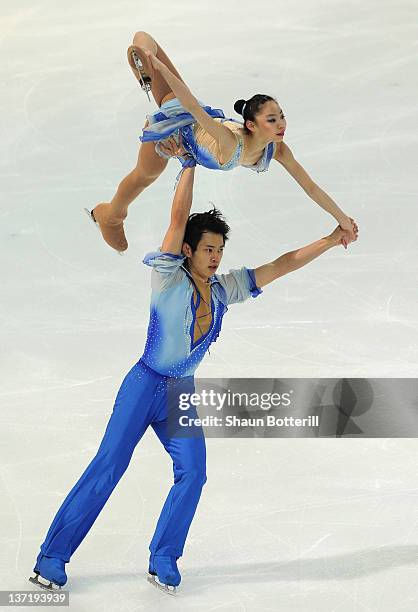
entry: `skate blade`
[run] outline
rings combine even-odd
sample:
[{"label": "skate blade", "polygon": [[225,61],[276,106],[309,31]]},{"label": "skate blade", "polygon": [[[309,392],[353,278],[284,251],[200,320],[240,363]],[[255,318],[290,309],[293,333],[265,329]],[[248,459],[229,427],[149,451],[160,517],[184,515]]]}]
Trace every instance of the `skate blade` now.
[{"label": "skate blade", "polygon": [[[92,212],[86,208],[83,209],[91,221],[99,232],[101,234],[100,228],[98,223],[97,223],[93,217]],[[123,256],[124,254],[124,252],[120,251],[116,250],[118,249],[112,249],[120,255]],[[109,247],[112,248],[114,247]]]},{"label": "skate blade", "polygon": [[58,591],[62,589],[62,587],[53,582],[48,579],[43,578],[40,574],[35,572],[35,576],[29,577],[29,581],[39,587],[46,590],[53,591]]},{"label": "skate blade", "polygon": [[143,74],[144,72],[144,68],[139,57],[136,55],[135,51],[131,51],[131,56],[138,72],[139,79],[141,87],[145,92],[148,98],[149,102],[151,102],[151,99],[149,93],[151,89],[151,80],[148,76],[144,78]]},{"label": "skate blade", "polygon": [[165,584],[159,582],[157,576],[156,576],[152,574],[148,574],[147,578],[148,582],[149,582],[157,588],[161,590],[165,593],[169,595],[175,595],[176,593],[176,589],[177,587],[169,585],[165,585]]}]

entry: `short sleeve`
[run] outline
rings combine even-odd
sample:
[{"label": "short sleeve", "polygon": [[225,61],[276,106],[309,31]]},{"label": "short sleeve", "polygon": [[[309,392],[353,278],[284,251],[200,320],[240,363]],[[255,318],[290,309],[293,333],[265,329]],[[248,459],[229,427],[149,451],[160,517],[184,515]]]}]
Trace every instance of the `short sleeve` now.
[{"label": "short sleeve", "polygon": [[240,269],[234,269],[229,271],[229,273],[220,275],[215,275],[217,279],[225,291],[227,300],[227,304],[239,303],[244,301],[250,297],[256,297],[262,293],[262,291],[256,284],[254,270],[243,267]]},{"label": "short sleeve", "polygon": [[142,262],[152,268],[151,284],[153,290],[164,291],[174,286],[182,281],[186,273],[181,268],[186,256],[163,252],[162,253],[160,248],[156,251],[147,253]]}]

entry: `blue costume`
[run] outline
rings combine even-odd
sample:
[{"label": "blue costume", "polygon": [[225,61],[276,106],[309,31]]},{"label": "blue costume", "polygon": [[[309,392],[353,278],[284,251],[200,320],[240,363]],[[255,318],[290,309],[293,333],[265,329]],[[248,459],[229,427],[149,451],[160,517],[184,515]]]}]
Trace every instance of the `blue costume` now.
[{"label": "blue costume", "polygon": [[[207,168],[226,171],[238,167],[244,145],[242,137],[238,139],[236,148],[231,158],[228,162],[221,164],[209,150],[197,142],[194,133],[193,126],[197,120],[181,106],[177,97],[162,104],[159,110],[147,117],[150,126],[143,129],[143,134],[140,138],[141,142],[158,141],[163,140],[180,131],[182,135],[183,146],[190,155],[195,159],[197,163]],[[263,154],[256,164],[246,167],[257,172],[263,172],[268,170],[270,162],[275,152],[275,144],[271,142],[265,148]],[[242,124],[234,119],[225,118],[224,112],[220,109],[214,109],[199,102],[203,109],[213,118],[220,118],[222,122],[227,121]],[[156,146],[156,150],[160,155],[165,156]]]},{"label": "blue costume", "polygon": [[[149,547],[151,557],[164,554],[178,559],[183,553],[183,548],[206,478],[206,451],[203,429],[196,427],[193,437],[174,437],[167,434],[168,400],[168,388],[178,385],[181,392],[194,392],[194,373],[210,344],[216,340],[220,332],[223,316],[230,304],[244,301],[251,296],[255,297],[261,293],[255,282],[254,270],[243,267],[223,275],[216,274],[210,277],[212,314],[212,323],[208,331],[197,341],[193,342],[194,324],[199,303],[193,304],[194,283],[190,274],[183,264],[185,257],[159,251],[146,254],[143,262],[152,268],[150,317],[146,345],[142,356],[125,377],[118,392],[111,417],[96,455],[65,499],[57,513],[42,544],[34,571],[38,571],[42,558],[51,557],[60,559],[67,563],[90,529],[127,467],[137,444],[150,424],[173,461],[174,483],[165,502]],[[60,583],[65,584],[65,573]],[[191,417],[198,415],[190,412]]]}]

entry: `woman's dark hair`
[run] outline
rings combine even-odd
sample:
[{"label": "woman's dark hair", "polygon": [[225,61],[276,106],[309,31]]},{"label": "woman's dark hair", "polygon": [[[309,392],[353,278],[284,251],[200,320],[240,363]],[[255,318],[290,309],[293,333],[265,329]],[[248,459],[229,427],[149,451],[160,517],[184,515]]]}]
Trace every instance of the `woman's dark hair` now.
[{"label": "woman's dark hair", "polygon": [[225,243],[228,239],[228,235],[230,228],[225,221],[220,211],[214,207],[212,210],[202,213],[194,213],[190,215],[186,225],[184,238],[183,241],[187,243],[191,247],[193,254],[196,250],[197,246],[205,232],[211,232],[222,235]]},{"label": "woman's dark hair", "polygon": [[234,105],[234,110],[239,114],[243,116],[244,122],[244,128],[246,133],[249,134],[252,132],[246,126],[246,120],[255,121],[256,116],[260,112],[262,107],[265,103],[269,101],[273,101],[277,102],[274,98],[268,95],[260,94],[256,94],[248,100],[241,99],[236,101]]}]

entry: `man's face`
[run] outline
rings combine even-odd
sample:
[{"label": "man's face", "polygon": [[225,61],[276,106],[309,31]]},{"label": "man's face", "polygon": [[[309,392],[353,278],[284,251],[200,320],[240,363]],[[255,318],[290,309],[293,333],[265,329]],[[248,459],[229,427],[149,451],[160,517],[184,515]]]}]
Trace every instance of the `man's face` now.
[{"label": "man's face", "polygon": [[183,252],[189,259],[189,270],[205,280],[216,272],[219,266],[223,255],[224,245],[224,240],[222,234],[218,234],[210,232],[204,232],[200,240],[194,253],[192,253],[190,246],[186,243],[183,244]]}]

